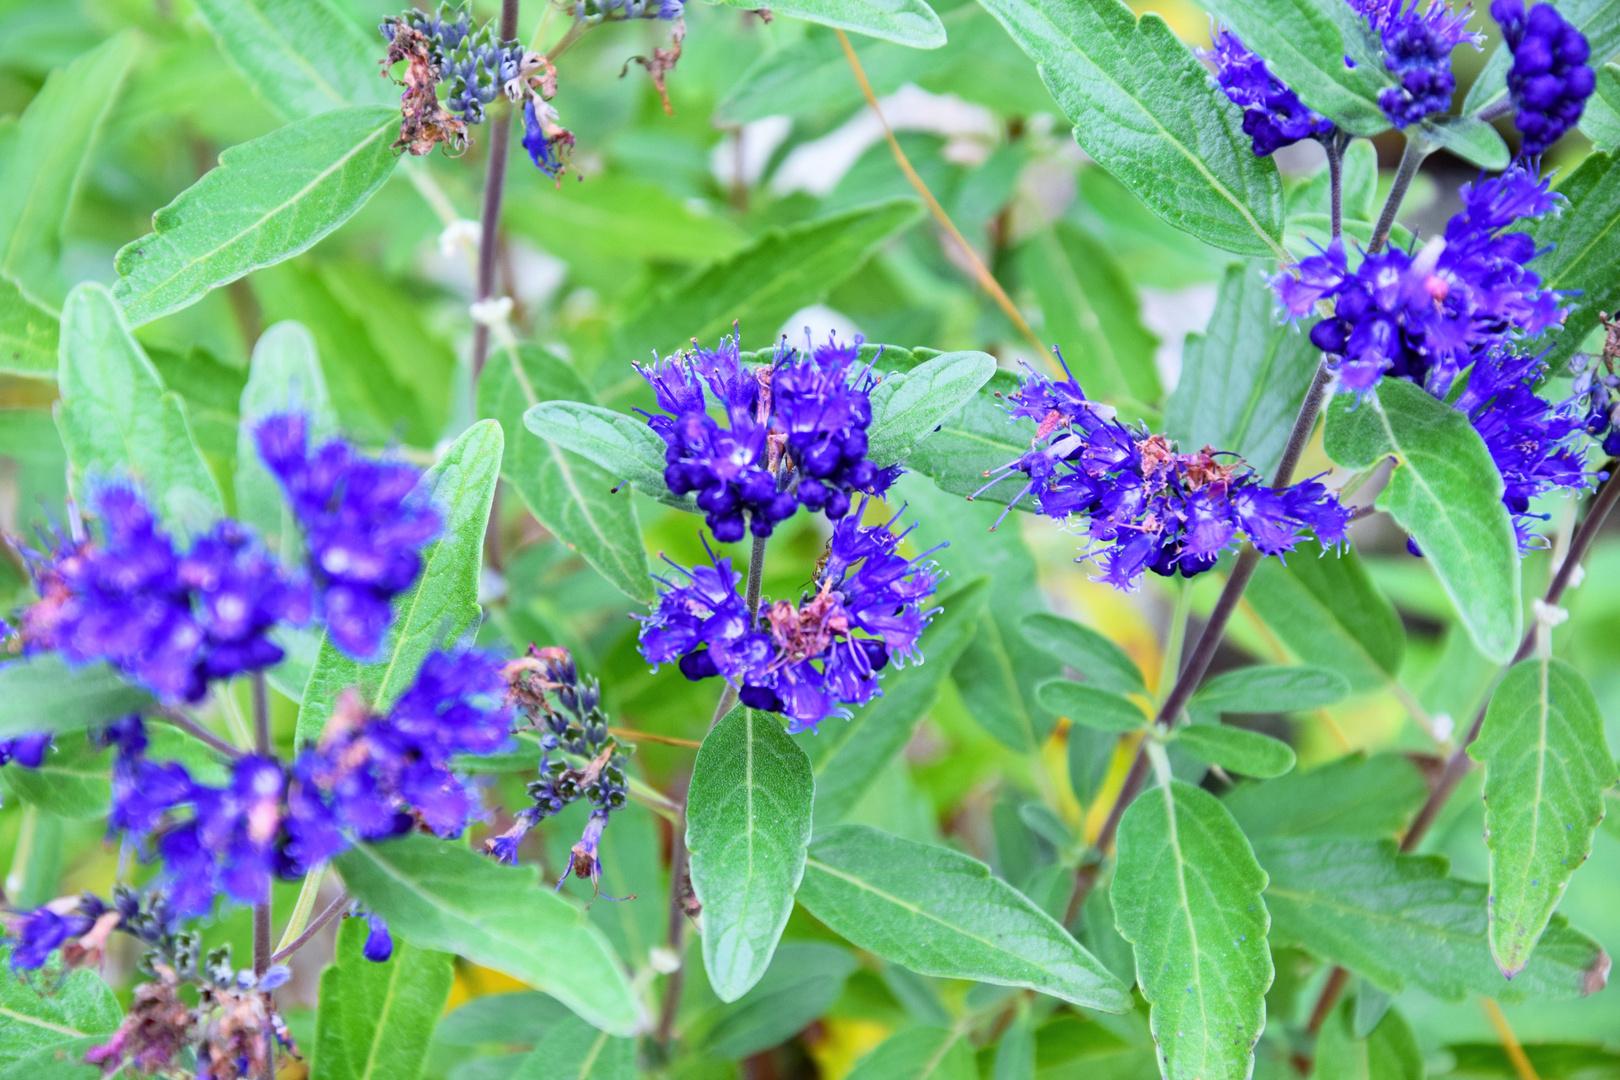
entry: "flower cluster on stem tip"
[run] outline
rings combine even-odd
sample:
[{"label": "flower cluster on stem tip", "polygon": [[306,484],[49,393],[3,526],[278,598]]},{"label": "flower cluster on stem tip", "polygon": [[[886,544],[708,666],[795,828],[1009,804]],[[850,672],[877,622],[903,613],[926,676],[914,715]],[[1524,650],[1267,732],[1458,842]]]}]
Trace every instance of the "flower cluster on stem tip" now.
[{"label": "flower cluster on stem tip", "polygon": [[1456,81],[1451,69],[1451,52],[1464,41],[1480,48],[1483,37],[1466,29],[1470,11],[1453,12],[1445,0],[1431,0],[1426,9],[1421,0],[1348,0],[1353,8],[1364,17],[1382,42],[1385,68],[1399,79],[1399,86],[1384,88],[1377,101],[1392,124],[1402,129],[1450,108]]},{"label": "flower cluster on stem tip", "polygon": [[1595,73],[1586,63],[1591,52],[1586,37],[1546,2],[1537,3],[1526,13],[1523,0],[1493,0],[1489,11],[1499,25],[1514,61],[1505,79],[1516,111],[1515,125],[1522,135],[1522,153],[1532,156],[1542,154],[1577,124],[1595,87]]},{"label": "flower cluster on stem tip", "polygon": [[1295,92],[1273,74],[1262,59],[1247,49],[1238,37],[1229,30],[1217,26],[1212,29],[1213,49],[1200,51],[1200,56],[1215,63],[1218,82],[1230,100],[1243,108],[1243,131],[1252,138],[1253,152],[1258,156],[1269,156],[1278,149],[1308,138],[1324,139],[1336,130],[1333,122],[1305,106]]},{"label": "flower cluster on stem tip", "polygon": [[[883,467],[867,458],[867,431],[873,419],[870,392],[877,380],[870,365],[858,366],[860,338],[842,345],[835,338],[802,352],[780,343],[770,365],[751,369],[740,361],[739,336],[734,334],[713,350],[701,348],[636,368],[654,389],[661,414],[642,413],[666,445],[665,482],[674,495],[693,493],[712,534],[723,543],[742,539],[746,524],[756,536],[767,536],[801,506],[836,520],[849,513],[852,493],[883,494],[899,474],[898,467]],[[724,424],[709,415],[705,383],[725,416]]]},{"label": "flower cluster on stem tip", "polygon": [[1030,451],[994,472],[975,496],[1013,477],[1025,478],[996,525],[1024,498],[1033,496],[1041,513],[1082,527],[1091,544],[1080,557],[1094,561],[1102,571],[1098,579],[1124,590],[1135,590],[1145,570],[1163,576],[1192,577],[1213,567],[1221,553],[1246,538],[1263,554],[1281,556],[1294,549],[1308,530],[1326,547],[1344,542],[1350,513],[1315,479],[1280,488],[1269,487],[1239,460],[1207,447],[1194,454],[1180,454],[1166,437],[1120,423],[1113,408],[1088,399],[1065,365],[1065,379],[1055,381],[1031,371],[1009,401],[1009,420],[1032,419],[1038,424]]},{"label": "flower cluster on stem tip", "polygon": [[643,657],[655,665],[673,661],[690,681],[718,675],[739,689],[740,700],[749,707],[781,713],[789,719],[789,731],[812,730],[831,716],[850,717],[848,706],[862,704],[881,694],[878,675],[889,663],[922,662],[917,640],[936,610],[925,607],[944,574],[925,554],[909,559],[897,552],[909,530],[893,532],[898,516],[880,525],[862,526],[866,499],[858,509],[836,523],[813,588],[796,603],[781,599],[753,615],[736,588],[741,578],[724,558],[688,570],[670,562],[685,583],[659,578],[665,586],[652,613],[641,618],[640,647]]}]

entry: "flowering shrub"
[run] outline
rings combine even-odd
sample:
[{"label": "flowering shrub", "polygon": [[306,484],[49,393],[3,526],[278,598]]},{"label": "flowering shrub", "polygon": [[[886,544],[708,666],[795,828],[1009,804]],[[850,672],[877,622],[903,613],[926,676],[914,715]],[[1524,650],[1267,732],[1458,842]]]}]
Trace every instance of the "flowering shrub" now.
[{"label": "flowering shrub", "polygon": [[1620,927],[1610,895],[1616,698],[1611,509],[1620,496],[1620,23],[1593,5],[1496,0],[1481,12],[1439,0],[1249,0],[1139,14],[1119,0],[802,1],[781,10],[630,0],[459,3],[387,16],[348,0],[140,0],[98,9],[16,0],[0,66],[0,861],[0,1080],[54,1076],[468,1080],[480,1077],[1129,1078],[1604,1076],[1620,1056],[1601,1004]]}]

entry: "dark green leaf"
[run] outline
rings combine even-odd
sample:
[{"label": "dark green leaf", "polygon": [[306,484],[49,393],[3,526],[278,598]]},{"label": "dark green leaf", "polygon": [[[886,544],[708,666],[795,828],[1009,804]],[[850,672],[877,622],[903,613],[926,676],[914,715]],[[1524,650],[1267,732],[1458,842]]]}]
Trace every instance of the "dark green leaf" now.
[{"label": "dark green leaf", "polygon": [[1029,644],[1051,655],[1101,688],[1124,694],[1146,692],[1139,668],[1118,645],[1094,629],[1064,617],[1043,611],[1025,617],[1020,624]]},{"label": "dark green leaf", "polygon": [[151,707],[152,699],[147,692],[124,681],[105,662],[71,667],[56,653],[45,653],[0,663],[0,697],[7,705],[0,713],[0,740],[36,731],[70,732],[87,728]]},{"label": "dark green leaf", "polygon": [[1620,65],[1610,63],[1596,70],[1596,86],[1592,97],[1588,99],[1580,124],[1580,130],[1593,142],[1596,149],[1612,155],[1620,148]]},{"label": "dark green leaf", "polygon": [[138,325],[193,304],[210,290],[308,249],[356,213],[391,174],[399,159],[391,144],[399,126],[398,108],[378,105],[356,105],[317,114],[225,151],[218,166],[153,216],[154,232],[120,249],[114,263],[121,278],[113,292],[132,323]]},{"label": "dark green leaf", "polygon": [[883,466],[903,461],[917,444],[926,440],[934,429],[973,397],[996,371],[995,359],[983,352],[953,352],[936,356],[906,372],[888,375],[871,393],[873,417],[868,433],[868,458]]},{"label": "dark green leaf", "polygon": [[1270,782],[1241,784],[1222,800],[1252,841],[1311,836],[1324,837],[1391,838],[1404,829],[1429,791],[1420,771],[1400,754],[1387,753],[1368,757],[1352,754],[1307,772],[1295,772]]},{"label": "dark green leaf", "polygon": [[361,954],[369,931],[365,919],[343,919],[337,934],[335,963],[321,974],[315,1039],[310,1068],[315,1080],[415,1080],[420,1075],[432,1033],[448,999],[454,974],[451,956],[404,942],[397,943],[389,960],[375,964]]},{"label": "dark green leaf", "polygon": [[1272,944],[1297,945],[1323,960],[1343,966],[1393,993],[1414,985],[1448,1001],[1462,1001],[1470,992],[1512,1003],[1531,997],[1566,999],[1590,994],[1605,984],[1610,960],[1598,944],[1554,915],[1529,965],[1510,982],[1497,970],[1487,939],[1486,887],[1446,877],[1446,860],[1430,856],[1397,855],[1392,841],[1301,837],[1256,842],[1256,854],[1272,880],[1264,898],[1272,914]]},{"label": "dark green leaf", "polygon": [[1490,851],[1490,935],[1492,951],[1500,968],[1510,979],[1522,970],[1574,873],[1591,854],[1594,833],[1605,812],[1603,792],[1620,781],[1604,732],[1604,720],[1593,692],[1578,670],[1562,660],[1532,657],[1511,668],[1494,692],[1479,736],[1469,746],[1469,754],[1487,768],[1484,785],[1486,841]]},{"label": "dark green leaf", "polygon": [[1620,309],[1620,165],[1620,155],[1591,153],[1556,189],[1570,201],[1560,214],[1543,217],[1525,230],[1544,253],[1532,264],[1545,289],[1578,291],[1580,295],[1567,295],[1561,299],[1571,310],[1562,327],[1536,344],[1551,349],[1546,358],[1551,371],[1561,370],[1599,323],[1598,315]]},{"label": "dark green leaf", "polygon": [[1502,500],[1503,482],[1483,441],[1465,415],[1405,380],[1389,379],[1357,406],[1352,395],[1339,395],[1330,406],[1323,444],[1332,460],[1347,468],[1368,469],[1390,454],[1400,462],[1376,502],[1409,531],[1425,555],[1476,645],[1485,656],[1503,663],[1513,654],[1522,633],[1520,561],[1513,525]]},{"label": "dark green leaf", "polygon": [[742,1058],[787,1040],[823,1014],[841,994],[846,980],[856,967],[855,959],[846,949],[826,944],[790,942],[779,946],[764,977],[740,1000],[715,1010],[700,1043],[706,1052],[721,1058]]},{"label": "dark green leaf", "polygon": [[1159,16],[1150,13],[1139,20],[1121,0],[984,0],[985,5],[1036,63],[1044,81],[1073,123],[1080,146],[1166,221],[1215,246],[1244,255],[1285,257],[1281,245],[1283,206],[1281,179],[1272,160],[1254,156],[1249,137],[1242,132],[1242,112],[1217,88],[1205,68]]},{"label": "dark green leaf", "polygon": [[483,1044],[536,1045],[562,1020],[571,1015],[566,1008],[549,995],[532,991],[493,994],[472,999],[448,1014],[440,1021],[434,1035],[435,1041],[445,1045],[461,1047],[476,1047]]},{"label": "dark green leaf", "polygon": [[1177,729],[1174,743],[1199,760],[1237,774],[1265,779],[1281,776],[1292,770],[1296,762],[1296,755],[1288,744],[1265,734],[1240,728],[1211,724],[1192,724]]},{"label": "dark green leaf", "polygon": [[629,480],[644,492],[656,498],[671,499],[663,478],[665,443],[642,420],[604,407],[567,400],[548,400],[532,406],[523,413],[523,425],[535,435],[591,461],[618,482]]},{"label": "dark green leaf", "polygon": [[105,747],[95,746],[83,732],[60,734],[54,741],[54,746],[37,768],[30,768],[17,764],[7,765],[4,771],[6,781],[21,800],[56,816],[73,819],[92,819],[106,816],[111,795],[109,773],[111,754]]},{"label": "dark green leaf", "polygon": [[1225,713],[1286,713],[1335,704],[1350,695],[1350,684],[1339,672],[1320,667],[1256,665],[1226,672],[1211,679],[1198,690],[1193,699],[1194,704]]},{"label": "dark green leaf", "polygon": [[1043,312],[1042,336],[1061,347],[1064,359],[1090,397],[1112,401],[1124,394],[1145,403],[1157,402],[1162,394],[1153,358],[1158,341],[1141,323],[1137,289],[1110,251],[1095,236],[1068,222],[1060,221],[1050,229],[1038,232],[1017,251],[1021,276],[1033,289]]},{"label": "dark green leaf", "polygon": [[441,537],[423,551],[421,572],[415,584],[393,600],[393,622],[376,659],[362,664],[343,653],[325,636],[304,693],[298,719],[297,738],[299,746],[317,739],[344,689],[355,687],[374,710],[386,711],[412,683],[423,660],[435,649],[452,645],[477,625],[481,614],[478,599],[483,540],[497,482],[503,443],[500,425],[488,419],[471,426],[420,480],[444,522]]},{"label": "dark green leaf", "polygon": [[[934,49],[946,44],[946,34],[938,16],[923,0],[785,0],[771,8],[773,13],[858,33],[918,49]],[[749,0],[724,0],[736,7],[746,7]]]},{"label": "dark green leaf", "polygon": [[957,1031],[935,1027],[912,1027],[891,1036],[858,1061],[845,1080],[977,1080],[978,1076],[970,1046]]},{"label": "dark green leaf", "polygon": [[991,876],[989,867],[959,852],[904,840],[865,826],[841,825],[819,832],[811,848],[798,898],[807,910],[854,945],[923,974],[1032,988],[1089,1008],[1118,1012],[1127,1009],[1130,1000],[1119,982],[1052,919],[1005,882]]},{"label": "dark green leaf", "polygon": [[499,350],[484,369],[478,384],[479,415],[500,421],[506,439],[501,472],[539,522],[576,551],[607,580],[633,600],[650,604],[655,597],[638,518],[628,491],[615,495],[612,490],[622,477],[610,475],[585,458],[534,435],[524,428],[523,413],[542,400],[594,401],[589,388],[567,364],[533,345]]},{"label": "dark green leaf", "polygon": [[1399,671],[1405,648],[1405,630],[1392,604],[1378,589],[1352,548],[1326,552],[1313,540],[1306,540],[1284,563],[1277,559],[1263,559],[1244,597],[1281,642],[1304,662],[1337,671],[1348,679],[1354,692],[1381,687]]},{"label": "dark green leaf", "polygon": [[1176,780],[1144,793],[1130,805],[1119,825],[1117,867],[1110,892],[1120,932],[1136,949],[1137,980],[1152,1008],[1151,1023],[1166,1080],[1246,1079],[1253,1071],[1253,1049],[1265,1024],[1265,994],[1274,976],[1267,936],[1269,918],[1261,894],[1267,881],[1241,831],[1223,805],[1207,792]]},{"label": "dark green leaf", "polygon": [[112,992],[96,973],[83,969],[67,972],[51,993],[45,993],[9,967],[10,949],[0,944],[0,1053],[0,1067],[9,1066],[30,1054],[87,1036],[108,1036],[119,1026],[124,1013]]},{"label": "dark green leaf", "polygon": [[513,1080],[636,1080],[636,1044],[633,1039],[617,1037],[596,1029],[578,1017],[568,1016],[555,1025],[535,1049],[512,1073]]},{"label": "dark green leaf", "polygon": [[777,716],[738,705],[704,739],[694,765],[687,806],[687,844],[691,857],[691,879],[704,913],[703,957],[710,984],[722,1001],[736,1001],[764,975],[787,921],[804,868],[805,852],[810,836],[815,783],[808,756],[786,732]]},{"label": "dark green leaf", "polygon": [[5,274],[0,272],[0,373],[55,378],[58,362],[59,323],[55,314],[28,297],[17,282]]},{"label": "dark green leaf", "polygon": [[1317,1069],[1314,1074],[1317,1080],[1423,1080],[1427,1073],[1422,1049],[1411,1028],[1398,1010],[1390,1008],[1368,1035],[1359,1038],[1354,1028],[1358,999],[1348,999],[1328,1017],[1319,1034],[1316,1050]]},{"label": "dark green leaf", "polygon": [[[907,468],[931,479],[940,490],[956,496],[968,496],[985,487],[987,475],[1027,453],[1036,428],[1032,420],[1011,421],[995,394],[1005,395],[1018,390],[1018,378],[1011,372],[1001,371],[956,413],[945,420],[940,429],[908,457]],[[983,502],[1004,504],[1017,495],[1024,486],[1017,473],[977,497]],[[1026,498],[1022,508],[1031,509]]]},{"label": "dark green leaf", "polygon": [[422,947],[444,949],[543,990],[601,1029],[628,1036],[637,1029],[638,1005],[620,962],[603,936],[572,903],[540,884],[535,867],[505,867],[456,843],[413,833],[401,838],[353,848],[333,860],[349,891],[368,909],[384,916],[396,937]]},{"label": "dark green leaf", "polygon": [[1067,716],[1073,723],[1099,731],[1123,733],[1140,730],[1148,725],[1150,719],[1139,705],[1119,694],[1088,684],[1074,682],[1064,679],[1053,679],[1040,683],[1036,689],[1037,699],[1043,707],[1058,715]]},{"label": "dark green leaf", "polygon": [[1230,265],[1222,282],[1208,328],[1203,334],[1189,334],[1184,347],[1181,376],[1165,410],[1166,433],[1188,452],[1204,446],[1239,454],[1259,473],[1268,477],[1275,470],[1320,356],[1301,326],[1277,321],[1276,302],[1262,262]]}]

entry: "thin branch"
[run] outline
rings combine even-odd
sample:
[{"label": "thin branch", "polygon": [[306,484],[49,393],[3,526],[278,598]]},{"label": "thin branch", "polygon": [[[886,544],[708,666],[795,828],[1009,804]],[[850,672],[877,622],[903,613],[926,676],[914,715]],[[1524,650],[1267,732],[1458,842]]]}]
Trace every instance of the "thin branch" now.
[{"label": "thin branch", "polygon": [[1409,187],[1431,149],[1420,136],[1408,135],[1402,157],[1390,191],[1381,212],[1367,249],[1370,254],[1376,254],[1384,247],[1394,226],[1395,219]]},{"label": "thin branch", "polygon": [[[502,103],[491,109],[492,130],[480,218],[480,239],[475,300],[480,303],[490,299],[494,291],[496,267],[496,240],[514,112],[509,105]],[[475,324],[472,363],[475,384],[488,356],[491,327],[480,319]],[[503,0],[499,28],[499,40],[508,40],[516,36],[519,0]]]},{"label": "thin branch", "polygon": [[156,711],[152,715],[187,733],[221,754],[233,760],[245,756],[243,751],[202,726],[197,722],[175,708],[165,707]]},{"label": "thin branch", "polygon": [[702,742],[665,735],[610,726],[608,730],[613,735],[638,741],[645,741],[696,749],[701,746]]},{"label": "thin branch", "polygon": [[669,799],[682,807],[682,816],[672,822],[670,869],[671,882],[668,912],[668,945],[677,966],[668,974],[655,1037],[657,1044],[667,1049],[672,1039],[684,986],[684,979],[687,918],[683,901],[688,872],[688,853],[685,842],[684,801],[678,788]]},{"label": "thin branch", "polygon": [[351,898],[345,891],[316,916],[302,933],[290,943],[274,953],[271,958],[272,964],[284,961],[317,935],[321,929],[351,903]]},{"label": "thin branch", "polygon": [[960,247],[971,264],[975,280],[992,297],[1003,312],[1039,355],[1051,362],[1046,346],[1030,327],[1017,308],[952,221],[910,162],[888,124],[852,44],[843,30],[836,30],[847,60],[868,104],[880,122],[892,154],[904,175],[926,204],[939,225]]},{"label": "thin branch", "polygon": [[1503,1049],[1513,1066],[1518,1080],[1540,1080],[1537,1073],[1497,1002],[1490,998],[1482,998],[1481,1004],[1491,1025],[1495,1031],[1502,1045]]},{"label": "thin branch", "polygon": [[1343,156],[1351,140],[1336,128],[1329,136],[1321,141],[1327,157],[1329,180],[1331,235],[1336,240],[1342,235]]}]

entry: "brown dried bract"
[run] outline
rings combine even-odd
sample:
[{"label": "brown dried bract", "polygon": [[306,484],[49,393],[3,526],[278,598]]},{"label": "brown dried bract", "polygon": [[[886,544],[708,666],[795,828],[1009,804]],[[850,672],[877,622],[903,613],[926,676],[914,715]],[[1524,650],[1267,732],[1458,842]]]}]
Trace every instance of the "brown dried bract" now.
[{"label": "brown dried bract", "polygon": [[674,113],[668,96],[666,83],[668,74],[674,70],[681,55],[686,30],[684,19],[675,21],[669,48],[655,47],[651,59],[637,55],[626,61],[621,73],[621,78],[626,74],[630,63],[639,63],[647,70],[660,97],[667,116]]},{"label": "brown dried bract", "polygon": [[[210,1080],[237,1080],[241,1076],[261,1076],[271,1064],[272,1044],[277,1041],[290,1045],[285,1026],[275,1009],[271,995],[257,990],[237,990],[205,986],[202,990],[198,1013],[201,1026],[201,1043],[198,1049],[198,1077]],[[246,1070],[239,1070],[239,1063],[247,1064]]]},{"label": "brown dried bract", "polygon": [[790,664],[820,655],[828,649],[839,635],[848,635],[849,629],[848,620],[838,599],[832,595],[829,584],[824,584],[820,593],[799,608],[787,601],[776,601],[767,614],[773,638],[780,651],[779,663]]},{"label": "brown dried bract", "polygon": [[101,1066],[104,1076],[112,1075],[127,1064],[138,1074],[150,1075],[173,1067],[179,1054],[190,1042],[195,1021],[192,1011],[177,998],[172,970],[159,966],[160,981],[142,983],[135,988],[130,1010],[107,1044],[90,1049],[85,1056],[86,1063]]},{"label": "brown dried bract", "polygon": [[395,26],[394,36],[382,65],[385,78],[395,63],[405,60],[407,67],[403,81],[401,134],[392,147],[420,156],[430,153],[437,144],[444,143],[459,153],[467,146],[466,125],[461,119],[444,110],[437,97],[436,88],[441,73],[434,61],[431,39],[420,31],[402,22]]}]

